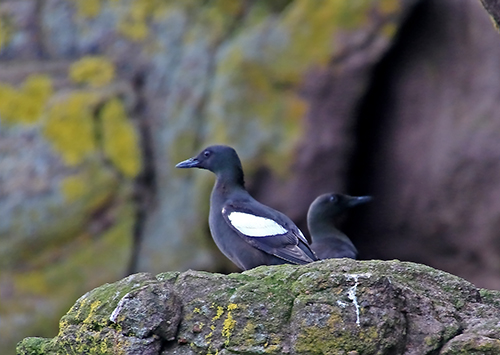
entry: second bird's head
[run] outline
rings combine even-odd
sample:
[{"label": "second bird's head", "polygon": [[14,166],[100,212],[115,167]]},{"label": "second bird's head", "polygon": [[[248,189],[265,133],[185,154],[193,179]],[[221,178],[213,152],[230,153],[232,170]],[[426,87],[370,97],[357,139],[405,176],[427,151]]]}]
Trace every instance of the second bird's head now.
[{"label": "second bird's head", "polygon": [[204,149],[196,156],[181,162],[176,165],[177,168],[197,168],[206,169],[217,174],[225,172],[237,171],[242,169],[240,160],[235,150],[231,147],[223,145],[213,145]]},{"label": "second bird's head", "polygon": [[314,200],[309,209],[308,214],[308,218],[315,216],[325,218],[332,218],[342,214],[342,213],[351,208],[358,205],[363,204],[372,200],[371,196],[352,196],[341,194],[332,193],[328,193],[319,196]]}]

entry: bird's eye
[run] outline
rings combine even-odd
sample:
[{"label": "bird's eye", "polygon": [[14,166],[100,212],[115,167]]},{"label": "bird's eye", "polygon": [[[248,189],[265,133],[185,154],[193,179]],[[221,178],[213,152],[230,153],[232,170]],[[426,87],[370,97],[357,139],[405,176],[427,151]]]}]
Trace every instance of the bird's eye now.
[{"label": "bird's eye", "polygon": [[330,196],[329,201],[331,202],[335,202],[336,201],[336,197],[337,196],[334,195]]},{"label": "bird's eye", "polygon": [[208,158],[210,155],[211,154],[210,151],[207,150],[203,152],[204,157]]}]

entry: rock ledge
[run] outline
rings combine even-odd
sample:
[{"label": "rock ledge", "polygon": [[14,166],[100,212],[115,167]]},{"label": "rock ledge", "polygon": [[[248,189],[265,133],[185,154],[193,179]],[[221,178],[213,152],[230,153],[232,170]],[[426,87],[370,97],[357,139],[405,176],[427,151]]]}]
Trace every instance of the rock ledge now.
[{"label": "rock ledge", "polygon": [[358,261],[338,259],[322,261],[302,266],[287,265],[257,268],[240,274],[221,275],[195,271],[162,273],[156,276],[144,273],[132,275],[116,283],[103,285],[82,296],[61,320],[59,334],[53,339],[27,338],[18,344],[17,354],[295,354],[442,354],[500,354],[500,292],[481,289],[458,277],[418,264],[395,261]]}]

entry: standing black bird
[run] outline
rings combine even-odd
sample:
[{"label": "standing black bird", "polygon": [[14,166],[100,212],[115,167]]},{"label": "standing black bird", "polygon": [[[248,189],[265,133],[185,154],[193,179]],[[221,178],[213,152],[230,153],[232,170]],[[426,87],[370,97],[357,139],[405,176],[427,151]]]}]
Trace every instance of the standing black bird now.
[{"label": "standing black bird", "polygon": [[176,164],[176,168],[202,168],[213,172],[216,176],[216,181],[211,195],[209,221],[210,230],[215,243],[224,254],[241,269],[246,270],[261,265],[271,265],[288,263],[295,264],[305,264],[318,259],[309,246],[307,241],[303,234],[287,216],[275,210],[256,201],[246,190],[244,186],[244,176],[240,160],[235,150],[227,146],[217,145],[206,148],[197,156]]},{"label": "standing black bird", "polygon": [[311,247],[320,259],[337,258],[356,258],[358,253],[356,248],[348,237],[342,232],[336,228],[335,223],[337,218],[350,208],[360,204],[368,202],[373,198],[366,196],[357,197],[340,194],[329,193],[321,195],[315,199],[308,209],[307,220],[308,228],[312,238],[312,242]]}]

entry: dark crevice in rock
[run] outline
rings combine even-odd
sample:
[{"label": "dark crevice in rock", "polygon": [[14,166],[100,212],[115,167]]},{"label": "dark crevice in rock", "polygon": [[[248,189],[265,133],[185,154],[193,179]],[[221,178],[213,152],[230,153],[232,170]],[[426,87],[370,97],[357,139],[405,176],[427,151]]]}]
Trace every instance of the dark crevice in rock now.
[{"label": "dark crevice in rock", "polygon": [[155,159],[154,152],[153,139],[151,130],[152,126],[150,121],[146,117],[146,111],[147,105],[144,88],[145,82],[145,74],[139,71],[132,79],[132,88],[135,95],[135,105],[132,110],[132,114],[137,117],[141,116],[144,119],[138,120],[138,128],[142,150],[142,171],[135,180],[134,191],[134,199],[136,210],[136,219],[133,232],[133,239],[132,253],[129,265],[127,269],[127,275],[131,274],[137,271],[137,266],[139,255],[141,241],[147,218],[149,209],[155,205],[154,197],[156,196],[157,187],[156,174],[154,165]]},{"label": "dark crevice in rock", "polygon": [[459,321],[460,326],[455,333],[450,336],[446,338],[442,338],[438,350],[437,348],[434,353],[433,351],[430,355],[438,355],[442,352],[441,351],[446,344],[456,337],[464,333],[464,329],[462,321],[456,320]]},{"label": "dark crevice in rock", "polygon": [[[379,163],[378,158],[379,152],[384,143],[385,133],[388,123],[387,113],[391,108],[391,90],[394,85],[393,69],[401,60],[400,55],[407,45],[409,38],[414,38],[419,36],[422,21],[425,21],[429,6],[429,0],[418,1],[406,18],[395,37],[393,45],[386,54],[374,68],[370,84],[359,104],[356,123],[353,128],[356,144],[347,172],[347,191],[354,195],[369,195],[373,193],[376,182],[372,179]],[[358,248],[360,259],[368,259],[381,258],[375,248],[371,248],[368,239],[374,239],[373,235],[366,233],[367,225],[361,221],[367,221],[368,208],[360,208],[352,212],[344,223],[343,228]],[[373,203],[377,203],[377,196],[374,196]]]}]

